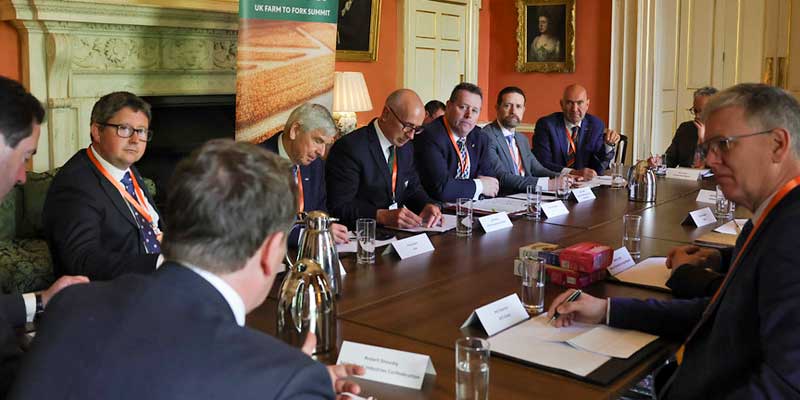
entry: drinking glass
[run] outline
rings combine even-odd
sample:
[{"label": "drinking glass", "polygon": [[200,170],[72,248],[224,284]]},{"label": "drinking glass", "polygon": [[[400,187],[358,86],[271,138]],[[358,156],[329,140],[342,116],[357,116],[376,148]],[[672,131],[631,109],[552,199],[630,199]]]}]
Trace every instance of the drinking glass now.
[{"label": "drinking glass", "polygon": [[369,218],[361,218],[356,221],[357,255],[357,263],[362,264],[370,264],[375,262],[375,246],[376,220]]},{"label": "drinking glass", "polygon": [[626,214],[623,218],[623,246],[627,248],[632,257],[637,258],[640,256],[641,252],[640,248],[641,234],[641,215],[636,215]]},{"label": "drinking glass", "polygon": [[489,371],[490,349],[488,340],[475,337],[465,337],[457,340],[455,344],[456,349],[455,353],[456,371],[456,400],[489,400]]},{"label": "drinking glass", "polygon": [[539,221],[541,220],[541,216],[542,190],[540,186],[536,185],[528,185],[526,189],[527,189],[527,208],[526,217],[528,220]]},{"label": "drinking glass", "polygon": [[611,163],[612,176],[611,187],[614,188],[622,188],[625,186],[624,171],[624,164],[620,162],[621,163]]},{"label": "drinking glass", "polygon": [[522,261],[521,280],[520,296],[524,307],[528,313],[534,314],[538,314],[544,311],[545,277],[545,264],[542,258],[525,257]]},{"label": "drinking glass", "polygon": [[716,205],[714,214],[718,219],[723,220],[731,219],[733,216],[733,211],[732,202],[727,199],[721,189],[719,185],[716,185]]},{"label": "drinking glass", "polygon": [[558,177],[556,181],[556,193],[558,198],[564,200],[568,198],[570,192],[571,178],[565,174]]},{"label": "drinking glass", "polygon": [[457,198],[457,205],[456,214],[457,218],[456,231],[457,236],[466,237],[471,236],[473,227],[473,200],[470,198]]},{"label": "drinking glass", "polygon": [[657,166],[655,174],[659,176],[665,176],[667,172],[666,154],[661,154],[663,155],[659,155]]}]

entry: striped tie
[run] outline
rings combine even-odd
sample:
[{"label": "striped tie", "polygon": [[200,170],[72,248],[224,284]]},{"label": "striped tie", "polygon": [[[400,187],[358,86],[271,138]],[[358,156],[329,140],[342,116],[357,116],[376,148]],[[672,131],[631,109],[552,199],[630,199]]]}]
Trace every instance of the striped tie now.
[{"label": "striped tie", "polygon": [[[468,179],[470,174],[469,165],[466,161],[468,160],[468,155],[467,148],[465,144],[466,138],[460,138],[457,143],[461,157],[462,163],[459,164],[457,178],[460,179]],[[462,172],[462,164],[466,166]]]},{"label": "striped tie", "polygon": [[517,155],[514,149],[514,135],[510,135],[505,137],[507,141],[512,163],[511,168],[514,175],[520,175],[518,164]]},{"label": "striped tie", "polygon": [[[135,208],[131,207],[131,210],[137,222],[141,235],[145,239],[143,244],[148,254],[156,254],[160,253],[160,245],[153,229],[151,225]],[[130,172],[126,172],[121,181],[128,193],[135,199],[138,199],[132,183]],[[143,200],[141,204],[145,204]]]},{"label": "striped tie", "polygon": [[576,156],[576,151],[575,147],[577,147],[577,138],[579,126],[573,126],[571,130],[571,140],[574,146],[568,144],[568,156],[566,166],[570,168],[574,167]]}]

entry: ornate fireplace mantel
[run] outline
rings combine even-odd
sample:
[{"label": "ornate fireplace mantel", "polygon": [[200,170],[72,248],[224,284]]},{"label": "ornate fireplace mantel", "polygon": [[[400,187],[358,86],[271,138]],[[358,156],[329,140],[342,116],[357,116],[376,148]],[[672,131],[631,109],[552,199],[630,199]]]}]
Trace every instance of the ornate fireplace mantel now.
[{"label": "ornate fireplace mantel", "polygon": [[230,0],[0,0],[0,20],[9,20],[19,32],[21,53],[22,80],[37,98],[44,102],[47,110],[47,122],[43,124],[38,153],[34,158],[34,170],[41,171],[60,166],[79,149],[88,145],[91,107],[100,96],[113,91],[126,90],[144,96],[218,94],[235,94],[236,47],[238,22],[238,1]]}]

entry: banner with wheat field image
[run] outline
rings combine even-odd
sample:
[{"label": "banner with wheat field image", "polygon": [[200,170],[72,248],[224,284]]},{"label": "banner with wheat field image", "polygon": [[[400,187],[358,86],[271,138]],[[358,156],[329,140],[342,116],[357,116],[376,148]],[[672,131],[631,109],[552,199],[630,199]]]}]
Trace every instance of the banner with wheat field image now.
[{"label": "banner with wheat field image", "polygon": [[241,0],[239,10],[240,22],[237,53],[236,140],[260,143],[281,130],[291,111],[304,102],[320,103],[330,109],[332,105],[336,44],[337,0]]}]

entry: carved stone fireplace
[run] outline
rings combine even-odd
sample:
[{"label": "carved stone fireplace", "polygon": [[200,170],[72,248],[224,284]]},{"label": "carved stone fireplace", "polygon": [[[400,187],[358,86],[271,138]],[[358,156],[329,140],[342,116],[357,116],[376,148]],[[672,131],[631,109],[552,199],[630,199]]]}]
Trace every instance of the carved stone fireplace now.
[{"label": "carved stone fireplace", "polygon": [[89,123],[91,107],[100,96],[113,91],[124,90],[144,96],[233,95],[235,91],[235,74],[238,19],[238,0],[7,0],[0,3],[0,19],[10,21],[19,32],[23,83],[46,105],[47,121],[43,124],[38,153],[34,158],[34,170],[41,171],[60,166],[78,150],[89,145]]}]

